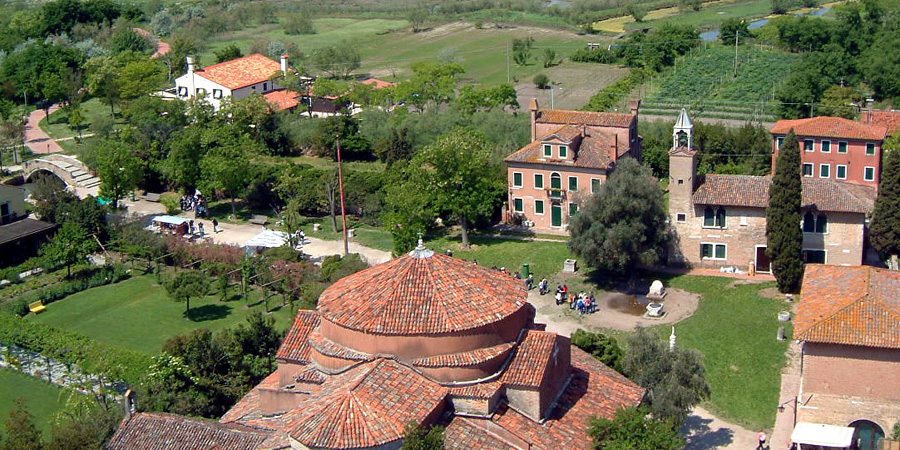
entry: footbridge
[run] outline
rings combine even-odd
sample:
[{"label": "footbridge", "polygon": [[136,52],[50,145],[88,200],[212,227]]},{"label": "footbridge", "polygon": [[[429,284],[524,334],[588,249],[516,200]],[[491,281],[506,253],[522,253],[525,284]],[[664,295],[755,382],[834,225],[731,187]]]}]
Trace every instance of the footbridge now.
[{"label": "footbridge", "polygon": [[51,173],[57,177],[70,187],[89,188],[99,186],[100,179],[92,175],[88,167],[75,157],[56,154],[49,154],[37,159],[26,161],[24,165],[23,175],[26,182],[31,181],[34,174],[42,171]]}]

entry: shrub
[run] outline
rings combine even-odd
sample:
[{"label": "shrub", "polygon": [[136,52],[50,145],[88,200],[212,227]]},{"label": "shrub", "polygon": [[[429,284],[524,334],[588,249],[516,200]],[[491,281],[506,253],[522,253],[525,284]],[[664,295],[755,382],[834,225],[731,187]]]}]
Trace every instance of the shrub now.
[{"label": "shrub", "polygon": [[167,192],[162,194],[160,198],[160,202],[166,207],[166,213],[170,215],[178,215],[181,211],[180,200],[177,193],[171,192]]},{"label": "shrub", "polygon": [[125,267],[108,265],[101,268],[91,269],[75,273],[75,280],[56,283],[28,293],[12,300],[3,305],[2,311],[22,316],[26,315],[29,311],[28,306],[31,302],[40,301],[46,305],[76,293],[92,288],[121,281],[130,277]]},{"label": "shrub", "polygon": [[605,49],[590,49],[585,47],[577,50],[569,57],[574,62],[588,62],[608,64],[615,63],[618,59],[615,54],[616,53]]},{"label": "shrub", "polygon": [[545,89],[549,86],[550,82],[549,78],[544,74],[538,74],[532,79],[537,88],[541,89]]},{"label": "shrub", "polygon": [[334,255],[326,258],[322,263],[320,275],[322,280],[328,282],[332,282],[351,274],[367,268],[368,264],[362,260],[359,254],[353,253],[342,257],[338,255]]}]

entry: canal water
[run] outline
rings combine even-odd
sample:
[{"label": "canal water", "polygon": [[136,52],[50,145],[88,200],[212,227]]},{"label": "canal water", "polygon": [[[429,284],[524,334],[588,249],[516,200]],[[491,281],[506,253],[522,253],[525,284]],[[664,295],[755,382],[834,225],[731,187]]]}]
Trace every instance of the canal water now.
[{"label": "canal water", "polygon": [[[701,32],[700,37],[702,41],[716,41],[720,35],[720,31],[717,29]],[[748,29],[752,30],[760,28],[768,23],[771,19],[766,18],[754,21],[748,24]],[[805,14],[797,14],[797,16],[803,15],[822,16],[829,12],[832,8],[821,8],[823,9],[818,9]]]}]

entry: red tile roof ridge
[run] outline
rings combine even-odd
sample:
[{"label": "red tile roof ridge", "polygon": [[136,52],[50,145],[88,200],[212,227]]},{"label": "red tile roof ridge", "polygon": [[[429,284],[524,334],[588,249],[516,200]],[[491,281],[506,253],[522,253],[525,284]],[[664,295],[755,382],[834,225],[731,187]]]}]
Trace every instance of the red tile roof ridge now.
[{"label": "red tile roof ridge", "polygon": [[302,310],[297,313],[293,324],[287,333],[283,341],[276,354],[276,359],[290,362],[294,362],[304,364],[309,363],[309,352],[310,350],[308,337],[310,332],[318,326],[320,322],[320,316],[316,311],[310,310]]},{"label": "red tile roof ridge", "polygon": [[798,137],[810,136],[819,137],[828,137],[854,139],[861,139],[884,140],[888,130],[886,126],[875,124],[868,124],[853,120],[837,117],[821,116],[811,118],[780,120],[769,130],[771,134],[787,134],[792,128]]},{"label": "red tile roof ridge", "polygon": [[442,367],[465,367],[477,365],[494,359],[509,353],[510,350],[515,346],[515,342],[507,342],[495,346],[448,354],[438,355],[416,359],[412,361],[412,366],[433,368]]},{"label": "red tile roof ridge", "polygon": [[281,70],[281,64],[259,53],[256,53],[239,58],[214,64],[197,70],[193,73],[230,89],[238,89],[267,80],[273,75]]},{"label": "red tile roof ridge", "polygon": [[558,334],[551,332],[536,330],[527,330],[526,334],[521,341],[500,380],[505,385],[536,387],[541,385],[552,357],[553,349],[558,343]]},{"label": "red tile roof ridge", "polygon": [[450,394],[457,397],[464,397],[484,399],[491,398],[498,389],[502,388],[502,383],[497,380],[462,386],[458,386],[450,387]]},{"label": "red tile roof ridge", "polygon": [[130,450],[144,448],[190,450],[208,450],[210,446],[222,444],[230,450],[256,450],[270,436],[271,430],[261,430],[234,423],[223,423],[206,419],[195,418],[160,412],[140,412],[123,422],[112,437],[107,447],[111,450]]},{"label": "red tile roof ridge", "polygon": [[636,120],[636,116],[630,114],[588,111],[561,110],[555,109],[542,109],[537,111],[537,116],[536,121],[539,123],[556,123],[577,125],[600,126],[605,126],[623,128],[627,128],[631,126],[632,122]]}]

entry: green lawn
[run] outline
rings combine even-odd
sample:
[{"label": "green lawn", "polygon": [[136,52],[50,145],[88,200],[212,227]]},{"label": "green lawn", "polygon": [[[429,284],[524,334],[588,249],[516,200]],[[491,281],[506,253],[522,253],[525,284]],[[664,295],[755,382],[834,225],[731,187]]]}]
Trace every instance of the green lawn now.
[{"label": "green lawn", "polygon": [[[49,436],[50,429],[57,412],[63,408],[71,392],[63,388],[10,369],[0,369],[0,421],[5,423],[14,407],[14,399],[19,398],[25,398],[28,410],[34,416],[36,425],[43,433],[45,437]],[[5,428],[0,428],[0,436],[5,432]]]},{"label": "green lawn", "polygon": [[[351,241],[367,247],[373,248],[389,252],[393,250],[393,239],[390,233],[379,227],[375,227],[361,222],[353,216],[348,216],[347,221],[348,229],[355,229],[356,236]],[[301,227],[306,235],[315,238],[327,240],[339,240],[343,238],[343,231],[342,220],[340,216],[337,217],[337,232],[332,232],[332,225],[330,216],[318,218],[311,218]],[[314,232],[312,226],[317,223],[321,225],[320,231]]]},{"label": "green lawn", "polygon": [[[69,127],[68,120],[68,114],[61,109],[56,111],[39,123],[39,127],[51,137],[55,139],[67,138],[77,136],[78,132]],[[90,134],[90,126],[97,118],[102,117],[108,118],[111,117],[109,106],[104,105],[97,99],[91,99],[82,103],[80,107],[84,116],[84,122],[81,126],[81,132],[84,134]],[[114,118],[116,124],[121,124],[125,122],[120,118]]]},{"label": "green lawn", "polygon": [[[144,275],[114,284],[91,289],[78,293],[49,305],[46,312],[37,316],[29,315],[26,320],[35,320],[52,326],[69,330],[111,344],[152,355],[159,353],[165,341],[175,335],[188,333],[196,329],[204,328],[215,331],[244,322],[252,310],[264,311],[256,296],[252,308],[247,308],[247,302],[243,300],[220,302],[216,295],[190,301],[193,321],[184,318],[185,305],[169,299],[164,288],[156,284],[155,276]],[[279,329],[287,329],[293,320],[288,306],[272,313]],[[272,308],[280,304],[280,297],[270,297],[269,302]],[[237,293],[237,287],[232,287],[232,292]]]},{"label": "green lawn", "polygon": [[734,18],[754,18],[763,17],[771,13],[771,0],[753,0],[748,1],[729,3],[719,3],[711,5],[705,5],[698,11],[681,12],[676,15],[655,20],[648,20],[639,23],[633,22],[625,24],[626,30],[659,26],[664,23],[669,23],[681,25],[690,25],[694,27],[708,29],[716,28],[726,20]]},{"label": "green lawn", "polygon": [[478,264],[489,267],[493,266],[504,267],[511,272],[521,271],[523,263],[528,263],[536,279],[546,276],[554,275],[562,270],[564,260],[573,257],[569,251],[565,242],[524,241],[522,240],[475,236],[470,237],[472,248],[463,250],[458,234],[451,237],[444,237],[426,242],[427,247],[436,251],[444,251],[451,248],[454,257],[470,260],[477,260]]},{"label": "green lawn", "polygon": [[[679,276],[667,281],[667,286],[701,294],[702,298],[699,308],[692,316],[676,325],[678,344],[685,348],[695,348],[703,354],[712,395],[704,406],[719,417],[753,430],[773,427],[780,391],[781,371],[786,362],[785,353],[789,342],[776,341],[777,329],[783,324],[777,321],[777,313],[790,307],[781,301],[758,296],[760,290],[773,287],[774,283],[740,285],[732,286],[733,279],[695,276]],[[662,326],[657,329],[664,339],[672,332],[670,326]],[[791,336],[789,324],[785,335]]]}]

